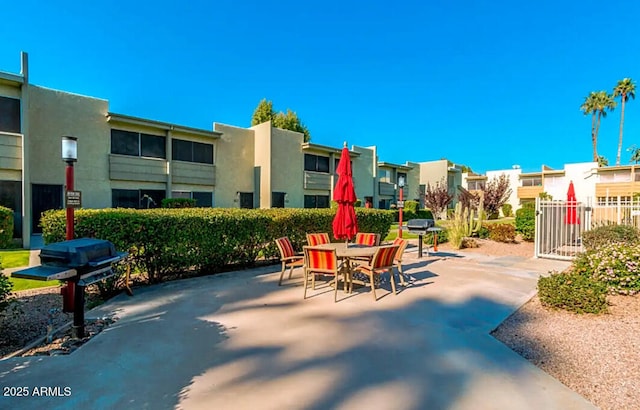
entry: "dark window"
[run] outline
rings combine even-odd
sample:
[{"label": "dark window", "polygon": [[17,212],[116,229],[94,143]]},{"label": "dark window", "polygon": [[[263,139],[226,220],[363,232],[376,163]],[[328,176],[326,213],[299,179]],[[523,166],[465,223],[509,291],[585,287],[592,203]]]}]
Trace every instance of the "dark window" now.
[{"label": "dark window", "polygon": [[0,97],[0,131],[15,133],[21,133],[21,124],[20,101],[19,99],[4,97]]},{"label": "dark window", "polygon": [[139,156],[139,134],[134,132],[119,130],[111,129],[111,154],[117,154],[135,156]]},{"label": "dark window", "polygon": [[271,207],[274,208],[284,208],[285,206],[285,195],[287,195],[283,192],[273,192],[272,195],[272,202]]},{"label": "dark window", "polygon": [[139,208],[139,190],[112,189],[112,208]]},{"label": "dark window", "polygon": [[166,190],[140,190],[140,194],[139,199],[140,203],[139,208],[145,209],[148,208],[157,208],[161,207],[161,202],[166,196]]},{"label": "dark window", "polygon": [[212,207],[213,203],[212,198],[213,196],[211,192],[193,192],[192,194],[192,198],[196,200],[196,207]]},{"label": "dark window", "polygon": [[311,171],[318,172],[329,173],[329,157],[313,155],[314,154],[304,154],[304,167],[305,171]]},{"label": "dark window", "polygon": [[145,157],[162,158],[162,159],[166,158],[166,146],[165,137],[146,134],[140,134],[141,144],[141,156]]},{"label": "dark window", "polygon": [[240,208],[253,209],[254,205],[253,201],[253,193],[240,193]]},{"label": "dark window", "polygon": [[304,208],[329,208],[329,195],[304,195]]},{"label": "dark window", "polygon": [[21,182],[17,181],[0,181],[0,205],[9,208],[13,210],[14,220],[14,231],[13,233],[14,237],[21,237],[22,225],[22,193]]},{"label": "dark window", "polygon": [[177,139],[172,139],[172,158],[175,160],[209,164],[213,164],[213,145],[211,144],[201,143]]}]

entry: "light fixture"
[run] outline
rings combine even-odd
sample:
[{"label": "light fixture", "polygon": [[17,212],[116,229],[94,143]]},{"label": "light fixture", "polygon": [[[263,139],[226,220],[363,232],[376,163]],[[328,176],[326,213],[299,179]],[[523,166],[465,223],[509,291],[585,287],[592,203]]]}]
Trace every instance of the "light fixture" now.
[{"label": "light fixture", "polygon": [[62,157],[63,161],[68,162],[76,162],[78,157],[77,152],[77,138],[70,136],[62,136]]},{"label": "light fixture", "polygon": [[398,185],[401,189],[402,188],[405,186],[405,177],[402,175],[398,177]]}]

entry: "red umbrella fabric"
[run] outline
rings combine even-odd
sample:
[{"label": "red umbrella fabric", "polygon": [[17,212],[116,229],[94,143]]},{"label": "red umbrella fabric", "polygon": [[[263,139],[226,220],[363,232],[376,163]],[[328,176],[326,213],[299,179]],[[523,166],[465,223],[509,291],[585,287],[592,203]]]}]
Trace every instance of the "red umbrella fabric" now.
[{"label": "red umbrella fabric", "polygon": [[567,212],[565,218],[565,224],[573,225],[580,224],[580,220],[577,214],[577,201],[574,186],[572,180],[570,182],[567,194]]},{"label": "red umbrella fabric", "polygon": [[338,203],[338,208],[332,224],[334,237],[337,239],[350,239],[354,237],[358,230],[354,206],[357,199],[355,192],[349,152],[345,142],[337,169],[338,179],[333,195],[333,200]]}]

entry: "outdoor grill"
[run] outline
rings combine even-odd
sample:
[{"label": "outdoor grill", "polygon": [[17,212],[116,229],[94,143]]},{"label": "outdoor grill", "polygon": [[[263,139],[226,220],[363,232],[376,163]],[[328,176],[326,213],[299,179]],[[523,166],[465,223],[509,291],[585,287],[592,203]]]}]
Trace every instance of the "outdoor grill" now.
[{"label": "outdoor grill", "polygon": [[14,272],[12,277],[37,280],[58,280],[67,281],[67,290],[73,285],[73,292],[62,293],[67,297],[73,296],[72,310],[74,314],[73,327],[74,336],[78,338],[84,338],[84,287],[115,275],[111,264],[119,261],[128,255],[124,252],[117,252],[114,245],[111,241],[89,238],[82,238],[50,244],[41,249],[40,254],[41,265]]},{"label": "outdoor grill", "polygon": [[434,219],[412,219],[407,222],[407,229],[410,233],[419,235],[418,247],[418,251],[420,259],[422,257],[423,245],[423,236],[433,232],[434,234],[434,250],[437,251],[437,232],[441,230],[441,228],[436,227]]}]

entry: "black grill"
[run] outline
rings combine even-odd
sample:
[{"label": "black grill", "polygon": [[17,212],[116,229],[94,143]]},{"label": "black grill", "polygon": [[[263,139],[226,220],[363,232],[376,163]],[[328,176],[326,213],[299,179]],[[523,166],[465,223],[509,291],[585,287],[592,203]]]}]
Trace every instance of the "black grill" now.
[{"label": "black grill", "polygon": [[80,338],[84,337],[84,287],[107,278],[115,274],[111,267],[111,263],[121,261],[128,254],[123,252],[117,252],[114,245],[109,241],[90,238],[83,238],[55,243],[43,247],[40,252],[41,266],[32,267],[12,273],[12,277],[40,280],[61,280],[68,281],[67,287],[74,286],[73,292],[64,293],[66,298],[73,294],[73,303],[65,303],[65,306],[70,305],[74,315],[74,335]]},{"label": "black grill", "polygon": [[420,235],[424,235],[428,232],[427,229],[435,227],[435,221],[432,219],[412,219],[407,222],[407,228],[409,232]]}]

